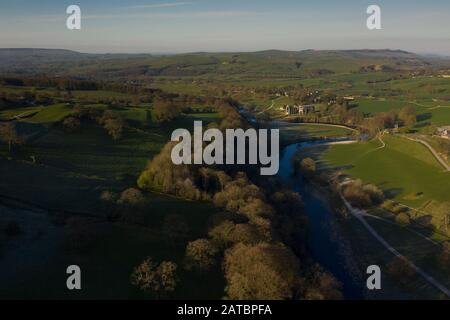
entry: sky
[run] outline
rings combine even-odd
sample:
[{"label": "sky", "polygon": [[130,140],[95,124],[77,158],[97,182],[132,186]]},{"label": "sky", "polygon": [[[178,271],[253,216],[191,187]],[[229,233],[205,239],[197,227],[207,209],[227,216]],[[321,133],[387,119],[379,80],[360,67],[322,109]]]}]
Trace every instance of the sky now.
[{"label": "sky", "polygon": [[[308,1],[300,0],[137,0],[129,1],[107,0],[0,0],[0,48],[56,48],[95,53],[163,53],[237,51],[255,51],[273,49],[285,50],[330,49],[401,49],[418,53],[437,54],[450,56],[450,0],[312,0]],[[367,30],[367,7],[373,3],[381,7],[382,30]],[[81,30],[68,30],[66,26],[66,8],[70,5],[78,5],[81,9]]]}]

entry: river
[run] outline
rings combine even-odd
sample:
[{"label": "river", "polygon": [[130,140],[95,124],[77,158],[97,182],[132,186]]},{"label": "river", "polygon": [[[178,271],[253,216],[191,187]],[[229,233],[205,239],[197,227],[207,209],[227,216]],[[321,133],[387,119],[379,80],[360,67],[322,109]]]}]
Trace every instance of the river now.
[{"label": "river", "polygon": [[[342,292],[345,299],[355,300],[364,299],[364,291],[365,280],[363,281],[350,250],[348,241],[341,228],[336,218],[339,215],[334,210],[330,204],[327,196],[322,193],[314,186],[304,180],[300,175],[294,176],[293,171],[292,157],[300,149],[316,145],[322,145],[330,143],[344,143],[352,140],[348,138],[336,139],[305,141],[291,144],[283,148],[280,154],[280,166],[278,175],[283,181],[288,186],[294,191],[298,192],[302,197],[305,213],[308,218],[309,227],[308,242],[308,247],[313,259],[334,276],[342,285]],[[250,112],[240,109],[239,112],[252,124],[258,124],[255,116]],[[272,121],[270,126],[274,129],[293,124],[282,121]]]},{"label": "river", "polygon": [[363,299],[363,289],[361,280],[354,262],[349,251],[346,247],[346,240],[336,219],[337,214],[333,210],[327,198],[315,187],[303,180],[301,176],[293,176],[292,156],[300,149],[315,144],[322,144],[330,141],[324,140],[325,141],[303,142],[289,145],[282,150],[280,157],[280,169],[278,175],[283,181],[295,191],[301,194],[304,204],[305,213],[308,217],[309,225],[308,247],[313,258],[326,270],[335,276],[342,284],[342,289],[345,299]]}]

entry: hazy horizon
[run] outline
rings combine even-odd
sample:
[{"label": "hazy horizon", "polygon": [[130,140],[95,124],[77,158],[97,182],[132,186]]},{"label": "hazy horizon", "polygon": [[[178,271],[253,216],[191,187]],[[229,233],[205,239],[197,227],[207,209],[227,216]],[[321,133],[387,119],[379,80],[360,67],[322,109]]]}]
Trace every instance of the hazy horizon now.
[{"label": "hazy horizon", "polygon": [[[38,3],[28,0],[18,0],[8,4],[0,3],[0,43],[2,48],[35,48],[64,49],[90,53],[131,53],[170,54],[200,52],[250,52],[270,50],[299,51],[311,49],[318,50],[353,50],[350,48],[403,50],[420,54],[434,54],[450,56],[450,1],[438,0],[426,4],[419,0],[379,1],[353,0],[341,1],[319,0],[312,2],[289,0],[272,1],[268,0],[229,1],[203,0],[182,1],[170,0],[143,0],[123,1],[91,0],[69,1],[43,0]],[[366,8],[372,4],[378,4],[382,11],[382,30],[369,31],[366,27]],[[80,5],[82,13],[82,29],[69,31],[65,24],[67,18],[66,9],[71,4]]]},{"label": "hazy horizon", "polygon": [[372,49],[366,48],[330,49],[316,49],[312,48],[296,50],[286,50],[273,48],[267,49],[243,51],[196,51],[174,52],[102,52],[94,52],[82,51],[64,48],[56,48],[34,47],[1,47],[0,45],[0,50],[58,50],[69,51],[82,54],[117,55],[172,55],[195,54],[210,54],[243,53],[256,53],[274,51],[286,52],[323,51],[334,51],[338,52],[353,51],[401,51],[413,54],[425,56],[433,56],[445,58],[450,58],[450,54],[444,54],[421,52],[416,52],[407,50],[390,48],[374,48]]}]

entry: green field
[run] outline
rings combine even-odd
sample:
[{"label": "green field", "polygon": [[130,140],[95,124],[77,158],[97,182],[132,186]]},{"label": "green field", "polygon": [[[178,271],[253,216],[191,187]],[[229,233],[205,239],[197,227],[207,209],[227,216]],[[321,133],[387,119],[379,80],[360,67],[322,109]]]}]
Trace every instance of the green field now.
[{"label": "green field", "polygon": [[407,102],[401,100],[391,99],[359,99],[355,102],[358,104],[358,110],[364,113],[371,114],[380,113],[378,112],[383,112],[395,109],[400,109],[407,106],[415,106]]},{"label": "green field", "polygon": [[32,115],[42,110],[44,108],[42,107],[25,107],[23,108],[10,109],[2,110],[0,112],[0,119],[6,119],[4,120],[10,119],[14,117],[20,116],[20,117]]},{"label": "green field", "polygon": [[280,127],[280,134],[281,140],[287,143],[291,142],[308,140],[315,139],[323,139],[339,137],[346,137],[351,136],[355,133],[352,130],[341,127],[325,125],[303,124],[298,124],[294,125],[284,126]]},{"label": "green field", "polygon": [[27,120],[27,122],[34,123],[51,123],[55,122],[60,121],[69,115],[73,113],[73,109],[70,105],[64,104],[58,104],[45,107],[34,116]]},{"label": "green field", "polygon": [[[45,107],[33,117],[24,119],[17,123],[18,132],[29,137],[24,145],[14,146],[10,154],[5,144],[0,144],[0,195],[16,199],[33,208],[38,206],[51,209],[52,214],[21,211],[19,215],[13,209],[1,208],[0,229],[10,220],[18,221],[25,232],[19,238],[11,240],[0,234],[0,255],[6,251],[5,258],[1,257],[5,272],[0,277],[0,282],[5,283],[14,278],[14,283],[0,293],[0,297],[17,298],[102,298],[126,299],[131,298],[150,298],[130,285],[129,278],[133,268],[149,255],[156,261],[170,260],[177,263],[180,284],[170,298],[219,299],[223,297],[224,280],[219,264],[205,275],[184,271],[183,266],[184,251],[188,241],[205,237],[210,219],[217,211],[210,203],[186,201],[169,196],[152,193],[145,194],[148,204],[140,224],[108,223],[102,220],[92,226],[96,236],[94,245],[86,252],[75,254],[65,252],[62,247],[64,228],[55,222],[54,211],[65,210],[82,214],[89,213],[102,218],[104,214],[99,199],[101,192],[106,190],[118,193],[127,188],[135,186],[137,178],[149,160],[155,156],[169,139],[173,129],[182,127],[193,128],[194,120],[203,120],[205,126],[212,121],[220,121],[220,114],[212,113],[182,115],[172,123],[162,126],[152,121],[151,110],[145,107],[114,107],[128,122],[121,139],[114,142],[103,128],[94,123],[83,123],[77,131],[70,133],[64,130],[58,122],[73,112],[73,108],[64,104]],[[169,214],[177,214],[184,218],[189,228],[187,238],[174,244],[162,236],[163,219]],[[59,284],[65,283],[66,274],[62,272],[70,263],[82,266],[84,276],[83,285],[86,290],[79,293],[69,292]],[[26,267],[22,270],[26,276],[17,276],[14,265],[18,263]],[[32,264],[23,262],[31,257],[43,257],[47,259],[34,258]],[[90,105],[96,108],[105,109],[106,105]],[[14,245],[24,249],[10,250]],[[14,114],[19,110],[7,110]],[[190,290],[196,286],[195,294]],[[46,294],[41,293],[44,286]]]},{"label": "green field", "polygon": [[450,180],[450,172],[445,172],[429,151],[422,145],[399,137],[389,136],[383,138],[386,143],[386,147],[381,149],[381,143],[377,140],[349,145],[337,145],[329,147],[320,157],[323,166],[340,169],[347,173],[368,183],[375,183],[387,192],[390,197],[402,203],[415,207],[419,207],[431,200],[442,202],[449,200]]}]

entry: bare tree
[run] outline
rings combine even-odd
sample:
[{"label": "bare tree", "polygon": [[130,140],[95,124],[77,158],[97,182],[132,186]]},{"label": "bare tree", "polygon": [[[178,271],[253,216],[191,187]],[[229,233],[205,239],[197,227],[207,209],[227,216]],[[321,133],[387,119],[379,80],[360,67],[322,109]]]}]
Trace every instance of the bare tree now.
[{"label": "bare tree", "polygon": [[12,146],[15,145],[19,145],[23,143],[23,139],[19,136],[17,132],[15,123],[11,122],[7,122],[7,123],[0,124],[0,140],[8,144],[8,148],[9,152],[11,152]]}]

